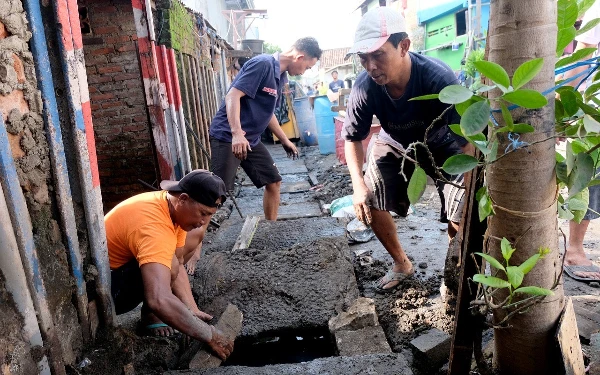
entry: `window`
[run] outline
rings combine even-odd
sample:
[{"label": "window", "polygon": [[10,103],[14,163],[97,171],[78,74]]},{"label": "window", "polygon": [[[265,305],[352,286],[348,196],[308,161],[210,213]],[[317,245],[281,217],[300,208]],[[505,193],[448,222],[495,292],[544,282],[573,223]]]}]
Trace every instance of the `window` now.
[{"label": "window", "polygon": [[457,13],[456,14],[456,36],[458,36],[466,34],[466,10],[464,10]]},{"label": "window", "polygon": [[91,28],[89,22],[88,12],[88,8],[84,6],[78,8],[81,31],[82,34],[90,34],[91,32]]}]

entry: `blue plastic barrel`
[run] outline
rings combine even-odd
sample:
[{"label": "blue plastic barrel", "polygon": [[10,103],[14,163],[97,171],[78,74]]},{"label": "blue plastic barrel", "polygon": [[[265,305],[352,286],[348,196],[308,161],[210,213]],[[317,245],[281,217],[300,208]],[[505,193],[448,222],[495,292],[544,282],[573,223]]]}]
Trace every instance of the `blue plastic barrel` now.
[{"label": "blue plastic barrel", "polygon": [[294,99],[293,103],[293,107],[299,132],[300,132],[301,139],[305,145],[310,146],[318,145],[315,117],[307,96],[298,98]]},{"label": "blue plastic barrel", "polygon": [[334,118],[338,113],[331,111],[331,103],[327,97],[328,96],[317,96],[314,101],[314,112],[316,124],[316,128],[318,137],[319,149],[321,154],[330,154],[335,153],[335,129]]}]

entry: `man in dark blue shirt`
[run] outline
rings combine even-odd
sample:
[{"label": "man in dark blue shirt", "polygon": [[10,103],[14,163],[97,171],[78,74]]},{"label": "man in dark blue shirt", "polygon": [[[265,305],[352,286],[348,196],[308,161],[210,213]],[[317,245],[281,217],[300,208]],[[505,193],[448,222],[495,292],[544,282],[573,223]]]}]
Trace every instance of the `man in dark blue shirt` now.
[{"label": "man in dark blue shirt", "polygon": [[329,83],[329,89],[334,93],[338,93],[339,89],[344,88],[344,83],[342,80],[338,80],[338,73],[335,69],[331,74],[332,74],[333,81]]},{"label": "man in dark blue shirt", "polygon": [[[357,27],[354,46],[350,49],[349,54],[358,54],[365,71],[358,76],[349,98],[342,135],[345,140],[345,154],[353,185],[353,203],[358,219],[371,227],[394,261],[393,268],[376,283],[375,290],[379,292],[389,292],[414,273],[414,269],[400,243],[390,210],[401,216],[406,216],[410,203],[407,196],[408,183],[401,172],[410,180],[414,167],[413,163],[407,161],[401,171],[406,146],[415,141],[424,142],[426,129],[449,106],[436,100],[408,101],[414,97],[438,93],[446,86],[457,83],[455,75],[447,65],[438,60],[409,52],[410,43],[403,18],[398,12],[386,7],[374,8],[365,14]],[[451,132],[447,126],[461,120],[453,108],[429,130],[426,142],[437,166],[441,166],[448,157],[469,150],[467,141]],[[457,189],[447,189],[445,185],[444,190],[446,201],[446,212],[442,214],[449,220],[449,236],[455,235],[461,212],[460,202],[463,194]],[[378,137],[372,144],[364,177],[362,171],[364,152],[361,141],[368,136],[374,114],[379,120],[382,127]],[[442,185],[426,152],[419,148],[416,157],[421,167],[435,180],[438,186]]]},{"label": "man in dark blue shirt", "polygon": [[298,150],[281,129],[274,112],[282,97],[282,89],[288,81],[287,74],[300,75],[316,64],[322,53],[315,38],[301,38],[287,52],[270,55],[259,55],[246,62],[234,80],[210,127],[211,149],[211,162],[214,173],[223,179],[228,190],[232,192],[237,168],[241,166],[257,188],[265,187],[263,199],[264,216],[268,220],[276,220],[280,199],[281,177],[267,149],[260,141],[261,134],[268,127],[279,140],[289,156],[295,158],[298,154]]}]

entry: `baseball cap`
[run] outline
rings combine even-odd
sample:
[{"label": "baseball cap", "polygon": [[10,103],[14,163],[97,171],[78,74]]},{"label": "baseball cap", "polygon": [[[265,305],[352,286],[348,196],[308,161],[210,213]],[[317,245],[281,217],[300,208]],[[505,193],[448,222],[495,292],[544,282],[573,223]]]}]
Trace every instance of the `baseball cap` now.
[{"label": "baseball cap", "polygon": [[216,201],[221,197],[221,205],[226,199],[226,190],[225,185],[221,178],[209,171],[201,169],[197,169],[190,172],[178,181],[163,180],[160,184],[161,189],[171,192],[183,192],[188,194],[194,200],[209,207],[218,207]]},{"label": "baseball cap", "polygon": [[390,35],[395,33],[406,32],[406,27],[404,18],[400,13],[387,7],[379,7],[370,10],[364,14],[357,27],[355,34],[354,44],[345,56],[346,60],[350,55],[358,53],[370,53],[380,48],[388,39]]}]

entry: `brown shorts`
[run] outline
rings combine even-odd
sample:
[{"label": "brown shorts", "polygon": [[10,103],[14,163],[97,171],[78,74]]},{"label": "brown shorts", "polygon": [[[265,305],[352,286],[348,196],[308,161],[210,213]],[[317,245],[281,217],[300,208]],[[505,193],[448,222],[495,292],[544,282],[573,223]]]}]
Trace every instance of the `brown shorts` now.
[{"label": "brown shorts", "polygon": [[231,143],[221,141],[211,137],[210,139],[211,151],[211,164],[212,172],[221,178],[224,182],[228,191],[232,191],[234,187],[235,177],[238,166],[241,166],[246,173],[257,188],[273,183],[281,181],[282,178],[270,154],[265,146],[261,143],[253,147],[245,160],[241,161],[234,156]]},{"label": "brown shorts", "polygon": [[[407,160],[404,164],[404,171],[407,181],[401,173],[403,155],[397,149],[384,141],[374,140],[367,158],[367,166],[364,178],[366,184],[373,197],[371,204],[376,209],[394,212],[400,216],[406,217],[410,204],[407,194],[408,182],[414,170],[414,164]],[[444,202],[439,220],[445,222],[449,220],[459,223],[462,213],[464,190],[444,183],[440,181],[429,161],[428,155],[423,150],[419,150],[416,157],[420,165],[425,171],[437,184],[439,194],[443,196],[442,202]],[[448,157],[462,153],[461,149],[455,141],[430,149],[433,155],[437,165],[441,166]],[[460,181],[462,184],[462,176],[450,176],[442,172],[447,179]]]}]

